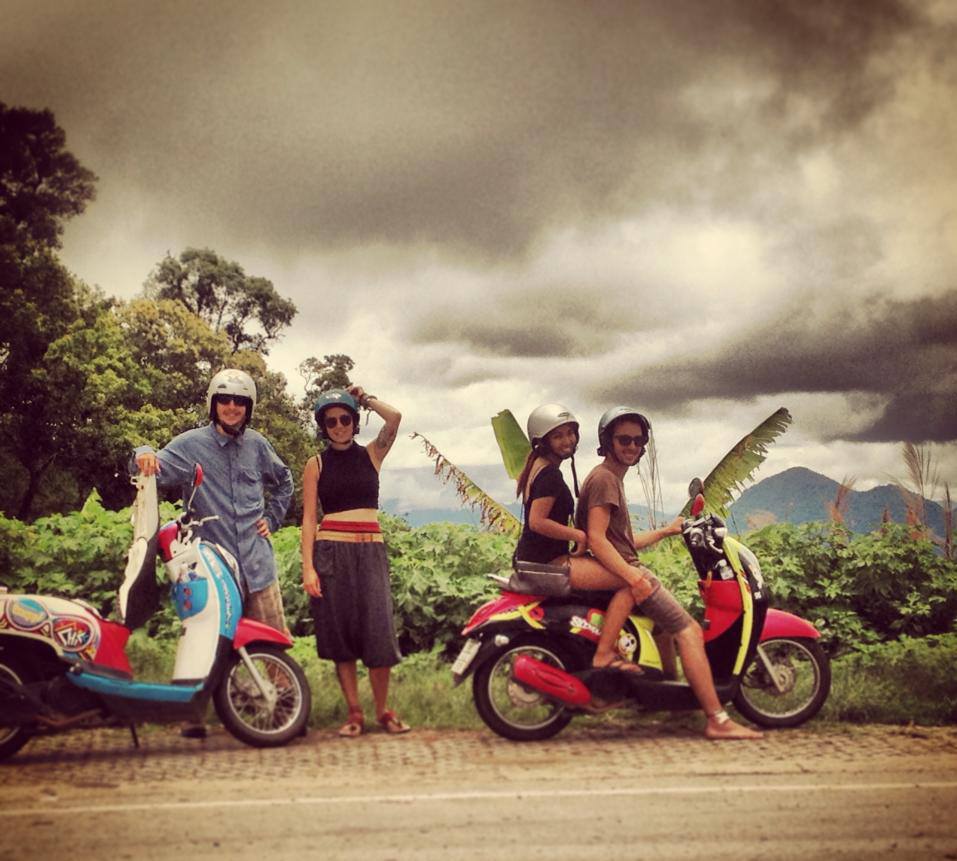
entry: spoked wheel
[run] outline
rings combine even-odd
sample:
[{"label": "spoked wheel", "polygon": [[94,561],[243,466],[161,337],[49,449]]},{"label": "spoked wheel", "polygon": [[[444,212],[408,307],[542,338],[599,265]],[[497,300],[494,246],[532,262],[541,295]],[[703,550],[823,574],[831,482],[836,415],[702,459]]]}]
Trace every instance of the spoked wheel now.
[{"label": "spoked wheel", "polygon": [[[15,657],[0,650],[0,700],[2,700],[6,684],[17,685],[26,684],[33,680],[33,676],[26,665]],[[31,732],[26,727],[8,727],[0,726],[0,760],[7,759],[19,751],[31,738]]]},{"label": "spoked wheel", "polygon": [[512,673],[513,662],[521,655],[527,655],[561,669],[569,668],[569,659],[561,649],[544,638],[533,635],[505,646],[493,653],[476,672],[473,681],[473,696],[478,713],[487,726],[502,737],[518,741],[542,740],[557,735],[571,720],[573,716],[563,705],[550,700],[537,691],[524,686],[514,679]]},{"label": "spoked wheel", "polygon": [[734,699],[734,705],[743,716],[757,724],[768,727],[792,727],[803,723],[817,714],[825,702],[830,690],[831,674],[828,656],[815,640],[802,638],[774,638],[759,644],[757,652],[742,677],[740,689]]},{"label": "spoked wheel", "polygon": [[311,694],[307,679],[298,663],[281,650],[267,645],[258,645],[247,648],[248,656],[261,677],[275,692],[274,702],[266,698],[241,657],[236,655],[215,693],[214,703],[217,714],[227,730],[244,743],[258,747],[271,747],[284,745],[303,732],[308,720],[311,706]]}]

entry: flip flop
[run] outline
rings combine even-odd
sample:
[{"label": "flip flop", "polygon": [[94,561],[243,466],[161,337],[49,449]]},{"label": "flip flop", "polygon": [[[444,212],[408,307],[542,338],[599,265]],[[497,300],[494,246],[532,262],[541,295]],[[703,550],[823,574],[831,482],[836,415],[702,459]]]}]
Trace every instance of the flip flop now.
[{"label": "flip flop", "polygon": [[592,669],[609,669],[630,674],[640,675],[644,673],[641,668],[636,664],[619,657],[615,657],[609,664],[600,666],[593,664]]},{"label": "flip flop", "polygon": [[340,727],[337,734],[342,737],[353,738],[357,737],[363,734],[364,730],[364,716],[361,710],[350,710],[348,716],[347,722]]},{"label": "flip flop", "polygon": [[378,722],[385,731],[390,734],[402,734],[410,731],[411,727],[406,724],[391,710],[387,710],[378,718]]}]

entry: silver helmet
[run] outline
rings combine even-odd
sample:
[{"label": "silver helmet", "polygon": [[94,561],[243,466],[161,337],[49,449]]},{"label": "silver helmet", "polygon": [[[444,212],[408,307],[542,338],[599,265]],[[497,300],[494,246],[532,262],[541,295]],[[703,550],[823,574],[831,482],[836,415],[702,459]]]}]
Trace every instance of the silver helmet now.
[{"label": "silver helmet", "polygon": [[550,403],[539,406],[529,415],[527,423],[528,438],[533,446],[538,441],[543,439],[549,432],[562,425],[570,423],[574,425],[576,434],[579,434],[579,421],[565,406],[554,403]]},{"label": "silver helmet", "polygon": [[642,426],[646,440],[650,439],[651,425],[647,418],[635,409],[627,406],[616,406],[606,411],[600,418],[598,428],[599,447],[598,454],[603,456],[611,451],[611,427],[618,419],[627,418],[637,421]]},{"label": "silver helmet", "polygon": [[207,390],[207,406],[210,418],[215,423],[214,396],[219,395],[228,395],[247,398],[250,402],[246,415],[244,425],[250,421],[257,401],[257,393],[255,384],[251,376],[247,372],[237,369],[226,368],[213,375]]}]

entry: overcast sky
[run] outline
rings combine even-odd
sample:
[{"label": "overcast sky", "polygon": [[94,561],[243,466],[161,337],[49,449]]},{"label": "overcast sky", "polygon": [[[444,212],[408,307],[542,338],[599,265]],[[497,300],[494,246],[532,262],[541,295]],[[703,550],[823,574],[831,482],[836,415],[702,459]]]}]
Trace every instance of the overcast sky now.
[{"label": "overcast sky", "polygon": [[[934,441],[943,479],[957,485],[957,3],[888,1],[616,2],[129,2],[6,0],[0,37],[0,101],[54,112],[72,152],[99,176],[96,201],[67,227],[62,258],[80,278],[122,298],[134,297],[163,255],[208,246],[295,301],[300,313],[268,360],[301,393],[296,367],[305,357],[345,351],[356,360],[355,380],[404,411],[403,429],[425,433],[452,461],[477,470],[500,500],[510,496],[487,419],[506,406],[522,421],[542,401],[561,400],[583,419],[580,474],[593,464],[597,418],[608,405],[631,402],[648,414],[655,428],[666,508],[677,508],[690,475],[707,472],[735,441],[781,405],[795,416],[757,478],[800,464],[864,489],[902,475],[901,440]],[[407,508],[439,504],[439,482],[407,470],[428,464],[418,444],[403,438],[390,458],[395,483],[383,475],[383,494]]]}]

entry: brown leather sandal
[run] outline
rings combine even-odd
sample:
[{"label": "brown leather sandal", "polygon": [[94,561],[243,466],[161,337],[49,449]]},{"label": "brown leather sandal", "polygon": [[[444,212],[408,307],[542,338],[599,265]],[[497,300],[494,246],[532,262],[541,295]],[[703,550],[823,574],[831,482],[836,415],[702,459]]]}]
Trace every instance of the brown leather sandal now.
[{"label": "brown leather sandal", "polygon": [[386,710],[377,720],[381,727],[389,734],[402,734],[410,731],[411,727],[406,724],[391,710]]},{"label": "brown leather sandal", "polygon": [[352,738],[358,737],[364,733],[364,715],[361,709],[350,709],[348,715],[348,720],[338,729],[338,735],[343,737]]}]

